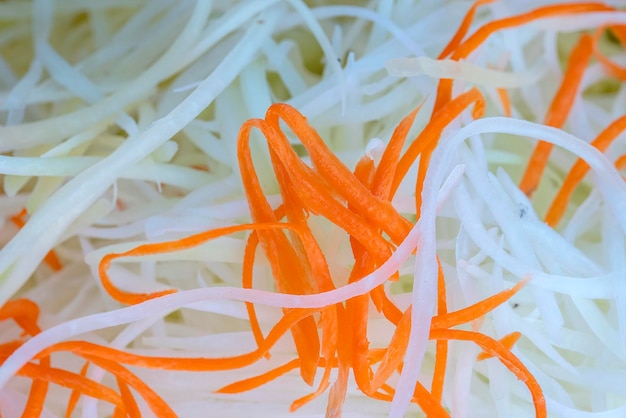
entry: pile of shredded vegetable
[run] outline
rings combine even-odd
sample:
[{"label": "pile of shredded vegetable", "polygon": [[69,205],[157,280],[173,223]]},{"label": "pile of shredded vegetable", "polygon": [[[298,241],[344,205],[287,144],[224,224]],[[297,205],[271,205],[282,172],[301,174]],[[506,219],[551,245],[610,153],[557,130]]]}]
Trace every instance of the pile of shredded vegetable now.
[{"label": "pile of shredded vegetable", "polygon": [[204,417],[209,413],[221,417],[405,417],[624,417],[626,412],[626,174],[626,6],[622,0],[590,2],[543,0],[379,0],[367,2],[311,0],[135,0],[127,1],[9,0],[0,2],[0,409],[1,417]]}]

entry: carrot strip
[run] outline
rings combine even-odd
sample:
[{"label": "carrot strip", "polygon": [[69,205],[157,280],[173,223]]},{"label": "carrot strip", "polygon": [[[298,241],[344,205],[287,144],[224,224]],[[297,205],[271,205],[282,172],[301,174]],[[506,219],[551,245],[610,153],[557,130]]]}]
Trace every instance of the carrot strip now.
[{"label": "carrot strip", "polygon": [[194,357],[190,358],[147,356],[132,353],[83,341],[71,341],[58,343],[47,348],[38,354],[36,358],[51,354],[55,352],[67,351],[79,356],[91,359],[93,357],[113,362],[147,368],[158,368],[166,370],[193,371],[220,371],[241,368],[251,364],[263,357],[266,351],[270,350],[277,341],[295,324],[303,319],[312,315],[321,309],[290,309],[278,322],[269,333],[262,346],[252,352],[231,357],[215,358]]},{"label": "carrot strip", "polygon": [[626,168],[626,154],[619,156],[618,158],[615,162],[614,164],[617,170],[622,170]]},{"label": "carrot strip", "polygon": [[124,409],[124,404],[120,396],[113,390],[101,384],[74,373],[61,369],[42,366],[28,363],[19,370],[19,375],[35,379],[39,379],[78,391],[85,395],[108,402],[120,408]]},{"label": "carrot strip", "polygon": [[[545,222],[552,227],[556,226],[564,214],[568,203],[576,187],[584,177],[590,168],[585,161],[579,158],[572,167],[562,184],[547,213],[545,218]],[[626,114],[613,122],[602,131],[590,144],[600,151],[604,152],[608,147],[626,128]]]},{"label": "carrot strip", "polygon": [[391,339],[386,352],[371,381],[370,391],[378,390],[389,378],[398,367],[404,358],[409,339],[411,327],[411,315],[412,309],[409,307],[404,313]]},{"label": "carrot strip", "polygon": [[505,88],[499,88],[496,90],[501,102],[502,103],[504,116],[509,117],[513,116],[512,115],[512,108],[510,98],[508,92]]},{"label": "carrot strip", "polygon": [[622,32],[626,33],[625,29],[626,26],[602,26],[595,30],[593,37],[593,54],[598,61],[599,61],[610,76],[617,78],[621,80],[626,80],[626,67],[619,66],[612,61],[601,52],[598,47],[598,42],[601,36],[607,28],[611,28],[622,44],[622,45],[626,47],[626,36],[622,35]]},{"label": "carrot strip", "polygon": [[601,3],[564,3],[541,7],[528,12],[490,22],[480,28],[458,47],[451,56],[452,59],[458,60],[466,57],[483,44],[490,35],[498,31],[521,26],[536,20],[565,15],[601,11],[609,11],[614,9]]},{"label": "carrot strip", "polygon": [[[44,258],[44,262],[54,271],[58,271],[62,270],[63,266],[55,251],[51,249]],[[24,207],[20,213],[10,218],[13,223],[20,229],[25,225],[24,217],[29,213]]]},{"label": "carrot strip", "polygon": [[439,55],[436,59],[443,59],[452,54],[457,47],[458,47],[470,28],[471,23],[475,15],[476,11],[479,6],[491,3],[496,0],[476,0],[473,4],[468,11],[464,17],[460,25],[452,38],[446,46]]},{"label": "carrot strip", "polygon": [[[81,395],[81,393],[77,390],[73,390],[70,396],[66,410],[65,418],[71,418],[71,417]],[[85,362],[79,373],[80,376],[85,377],[89,366],[89,362]]]},{"label": "carrot strip", "polygon": [[[277,289],[280,292],[295,294],[311,294],[315,292],[309,266],[306,265],[306,261],[292,245],[282,231],[258,231],[259,241],[270,264]],[[265,197],[255,170],[249,146],[249,140],[251,129],[255,127],[259,129],[269,141],[277,136],[264,120],[253,119],[244,123],[240,129],[237,144],[237,152],[241,176],[252,217],[255,222],[274,222],[278,220],[273,210]],[[308,318],[295,326],[291,332],[298,355],[301,360],[300,369],[301,378],[308,384],[312,386],[319,357],[319,338],[313,318]],[[289,201],[298,200],[291,192],[291,188],[285,186],[287,179],[282,160],[274,150],[275,144],[281,144],[279,139],[270,145],[270,154],[274,170],[280,185],[283,198]],[[291,204],[283,205],[286,212],[293,216],[297,211]]]},{"label": "carrot strip", "polygon": [[245,224],[219,228],[172,241],[168,241],[157,243],[144,244],[125,252],[119,253],[111,253],[104,256],[101,260],[98,269],[99,275],[104,289],[116,300],[122,303],[129,304],[136,304],[144,301],[176,292],[174,289],[151,293],[139,293],[137,294],[120,290],[113,285],[107,272],[112,262],[117,259],[127,257],[138,257],[173,252],[188,249],[202,244],[207,241],[226,235],[238,232],[247,231],[280,229],[284,228],[298,230],[300,229],[296,226],[285,223],[276,223],[256,224]]},{"label": "carrot strip", "polygon": [[441,405],[440,401],[432,394],[418,381],[414,390],[412,402],[418,404],[427,417],[432,418],[449,418],[449,414]]},{"label": "carrot strip", "polygon": [[321,176],[340,194],[372,223],[388,233],[395,242],[401,242],[408,233],[411,227],[410,223],[405,219],[401,217],[389,202],[377,198],[362,184],[354,176],[350,171],[329,149],[317,133],[308,123],[305,117],[294,108],[286,104],[279,103],[271,105],[266,114],[266,120],[284,138],[284,134],[279,130],[279,122],[281,118],[299,138],[309,153],[312,162]]},{"label": "carrot strip", "polygon": [[449,328],[475,320],[483,316],[508,300],[516,293],[527,283],[529,279],[525,279],[520,281],[511,288],[500,292],[494,295],[465,308],[442,315],[435,316],[432,320],[432,328]]},{"label": "carrot strip", "polygon": [[482,348],[485,352],[499,358],[502,363],[519,379],[526,385],[530,392],[535,409],[535,414],[537,418],[547,418],[547,413],[546,404],[542,389],[536,379],[521,361],[502,343],[486,335],[471,331],[445,329],[439,328],[431,328],[430,338],[436,340],[443,339],[465,341],[472,341]]},{"label": "carrot strip", "polygon": [[394,194],[402,179],[419,154],[421,154],[418,169],[417,179],[415,185],[415,193],[416,215],[419,218],[421,209],[421,199],[423,185],[430,161],[430,157],[436,146],[443,129],[457,117],[462,111],[473,103],[474,105],[473,118],[481,117],[484,110],[484,99],[477,89],[473,88],[472,89],[460,95],[448,103],[438,112],[434,116],[422,132],[411,145],[401,160],[394,179],[393,192]]},{"label": "carrot strip", "polygon": [[[478,7],[485,4],[491,3],[496,0],[477,0],[469,9],[454,35],[436,59],[443,59],[447,57],[455,51],[461,43],[468,31],[475,14]],[[433,111],[433,115],[437,112],[447,103],[451,100],[452,96],[453,79],[440,79],[437,87],[437,91]]]},{"label": "carrot strip", "polygon": [[[435,362],[431,386],[432,395],[437,401],[441,402],[447,365],[448,343],[446,340],[438,340],[436,343]],[[448,314],[445,278],[440,260],[437,256],[438,270],[438,290],[437,311],[437,315],[441,317]]]},{"label": "carrot strip", "polygon": [[299,367],[300,359],[293,359],[286,363],[260,375],[235,382],[218,389],[215,393],[228,394],[240,393],[254,389],[270,382]]},{"label": "carrot strip", "polygon": [[[129,418],[141,418],[142,416],[141,412],[134,397],[127,384],[121,378],[117,377],[116,379],[120,392],[123,401],[126,408],[126,411]],[[119,409],[120,413],[123,412]]]},{"label": "carrot strip", "polygon": [[[244,252],[244,256],[242,266],[242,287],[246,289],[251,289],[252,287],[253,267],[255,254],[258,243],[258,237],[256,233],[252,233],[247,240]],[[253,303],[245,302],[246,309],[248,314],[251,330],[258,347],[261,345],[264,338]]]},{"label": "carrot strip", "polygon": [[121,380],[135,389],[142,397],[156,416],[167,418],[177,418],[178,416],[162,398],[140,379],[134,374],[124,367],[119,364],[116,360],[105,360],[97,356],[91,356],[87,355],[86,358],[100,367],[114,374],[118,380]]},{"label": "carrot strip", "polygon": [[[497,340],[509,350],[513,349],[512,348],[519,339],[521,337],[521,333],[517,331],[511,333],[506,335],[499,340]],[[480,361],[493,357],[493,354],[488,353],[484,351],[477,356],[477,360]]]},{"label": "carrot strip", "polygon": [[[544,121],[546,125],[554,127],[561,127],[565,122],[573,105],[583,76],[587,65],[592,54],[592,40],[589,35],[583,34],[579,41],[570,54],[567,64],[565,73],[558,90],[553,99]],[[553,145],[543,141],[539,141],[536,146],[532,154],[525,172],[520,183],[520,189],[529,196],[533,193],[539,183],[551,152]]]}]

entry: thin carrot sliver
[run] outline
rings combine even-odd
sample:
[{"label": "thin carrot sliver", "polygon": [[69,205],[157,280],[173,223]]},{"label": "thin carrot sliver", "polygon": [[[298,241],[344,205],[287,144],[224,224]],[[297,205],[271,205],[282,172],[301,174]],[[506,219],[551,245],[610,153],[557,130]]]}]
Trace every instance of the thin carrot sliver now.
[{"label": "thin carrot sliver", "polygon": [[[67,418],[71,418],[74,410],[80,398],[81,394],[78,390],[73,390],[68,401],[65,417]],[[89,362],[85,362],[79,373],[81,376],[85,377],[89,366]]]},{"label": "thin carrot sliver", "polygon": [[457,47],[458,47],[468,31],[477,9],[479,6],[491,3],[496,0],[476,0],[473,4],[468,11],[464,17],[461,23],[457,29],[454,35],[449,42],[444,48],[437,58],[438,59],[443,59],[452,54]]},{"label": "thin carrot sliver", "polygon": [[[444,59],[455,51],[461,43],[468,31],[477,9],[481,5],[490,3],[496,0],[477,0],[470,8],[463,19],[460,25],[457,29],[454,35],[436,59]],[[437,91],[433,111],[433,115],[443,107],[447,103],[451,100],[452,96],[453,79],[440,79],[437,87]]]},{"label": "thin carrot sliver", "polygon": [[316,313],[320,309],[290,309],[270,331],[261,347],[251,352],[231,357],[215,358],[193,357],[194,358],[146,356],[132,353],[83,341],[72,341],[58,343],[47,348],[38,354],[37,358],[56,352],[67,351],[89,359],[94,357],[118,363],[147,368],[160,368],[166,370],[193,371],[220,371],[241,368],[251,364],[263,357],[266,351],[270,350],[277,341],[291,328],[299,321]]},{"label": "thin carrot sliver", "polygon": [[600,11],[609,11],[614,9],[601,3],[564,3],[541,7],[528,12],[490,22],[481,27],[462,43],[458,47],[452,55],[452,59],[458,60],[466,57],[483,44],[490,35],[498,31],[511,28],[518,27],[536,20],[564,15]]},{"label": "thin carrot sliver", "polygon": [[[447,364],[448,346],[448,342],[445,340],[438,340],[436,343],[435,362],[432,380],[431,389],[432,395],[437,401],[441,402],[442,397]],[[440,317],[448,313],[447,304],[447,300],[445,278],[440,260],[437,257],[438,269],[438,286],[437,315]]]},{"label": "thin carrot sliver", "polygon": [[88,360],[108,371],[116,376],[116,378],[132,387],[141,395],[155,415],[161,418],[177,418],[178,416],[164,400],[138,377],[127,369],[119,364],[116,360],[105,360],[95,356],[86,356]]},{"label": "thin carrot sliver", "polygon": [[329,149],[317,133],[308,123],[305,117],[294,108],[285,104],[279,103],[269,107],[265,120],[279,132],[279,120],[283,119],[299,138],[309,153],[312,161],[317,170],[329,184],[372,223],[378,226],[385,231],[397,242],[401,242],[411,228],[410,223],[400,216],[388,201],[378,199],[362,184],[358,181],[350,171]]},{"label": "thin carrot sliver", "polygon": [[404,357],[408,343],[411,327],[411,315],[412,309],[408,308],[404,313],[390,341],[386,352],[371,381],[371,390],[378,390],[389,378],[401,363]]},{"label": "thin carrot sliver", "polygon": [[300,359],[293,359],[288,362],[260,375],[254,376],[222,387],[216,391],[216,393],[229,394],[239,393],[251,390],[270,382],[299,367]]},{"label": "thin carrot sliver", "polygon": [[496,90],[502,104],[504,116],[509,117],[513,116],[512,115],[512,108],[510,98],[508,92],[505,88],[499,88]]},{"label": "thin carrot sliver", "polygon": [[535,409],[535,414],[536,418],[547,418],[546,402],[541,388],[535,377],[526,367],[508,348],[498,341],[486,335],[472,331],[457,330],[437,328],[431,328],[430,338],[435,340],[446,339],[450,340],[471,341],[477,344],[487,353],[496,357],[520,380],[526,385],[530,392]]},{"label": "thin carrot sliver", "polygon": [[[513,349],[512,348],[522,335],[520,332],[516,331],[506,335],[499,340],[497,340],[509,350]],[[477,360],[480,361],[493,357],[493,355],[484,351],[477,355]]]},{"label": "thin carrot sliver", "polygon": [[394,130],[389,142],[386,146],[374,176],[371,187],[372,192],[381,199],[391,200],[392,183],[406,138],[410,129],[413,124],[417,114],[420,110],[423,104],[419,104],[410,114],[403,118]]},{"label": "thin carrot sliver", "polygon": [[420,154],[425,150],[433,147],[445,127],[454,119],[467,108],[473,104],[479,110],[484,108],[484,99],[480,92],[475,87],[458,96],[448,103],[438,112],[434,116],[431,121],[417,137],[412,142],[398,163],[392,184],[390,194],[390,199],[394,196],[400,183],[407,173],[411,166]]},{"label": "thin carrot sliver", "polygon": [[614,164],[615,166],[618,170],[624,170],[622,169],[626,168],[626,154],[624,154],[617,158]]},{"label": "thin carrot sliver", "polygon": [[475,320],[483,316],[508,300],[524,286],[528,282],[528,278],[520,281],[513,287],[500,292],[476,303],[465,308],[442,315],[435,316],[432,320],[432,328],[449,328]]},{"label": "thin carrot sliver", "polygon": [[[62,270],[63,266],[59,258],[54,250],[50,250],[43,259],[53,271],[58,271]],[[24,207],[20,213],[10,218],[13,223],[20,229],[27,223],[23,219],[28,213]]]},{"label": "thin carrot sliver", "polygon": [[[558,89],[552,101],[549,109],[544,121],[545,125],[560,128],[565,122],[573,105],[583,76],[589,60],[592,54],[592,40],[589,35],[583,34],[577,44],[573,49],[569,56],[564,76]],[[532,154],[525,172],[520,183],[520,189],[530,197],[538,185],[549,158],[553,145],[550,143],[540,140],[537,144]]]},{"label": "thin carrot sliver", "polygon": [[142,416],[141,412],[134,397],[127,384],[121,378],[117,377],[116,379],[124,405],[126,409],[126,413],[129,418],[141,418]]},{"label": "thin carrot sliver", "polygon": [[112,404],[123,409],[125,407],[121,398],[116,392],[109,388],[77,374],[62,369],[46,367],[29,363],[19,370],[18,374],[22,376],[44,380],[71,389],[77,390],[83,394]]},{"label": "thin carrot sliver", "polygon": [[[584,177],[590,168],[585,161],[579,158],[572,167],[562,184],[547,213],[545,218],[545,222],[552,227],[556,226],[564,214],[568,203],[576,187]],[[613,122],[602,131],[590,144],[603,153],[608,147],[626,128],[626,114]]]},{"label": "thin carrot sliver", "polygon": [[[626,68],[618,65],[612,61],[601,52],[597,46],[601,35],[608,28],[605,26],[597,28],[593,36],[593,54],[598,61],[600,62],[607,72],[610,75],[621,80],[626,80]],[[611,27],[624,47],[626,47],[626,36],[622,36],[622,32],[624,32],[624,26],[618,27]]]}]

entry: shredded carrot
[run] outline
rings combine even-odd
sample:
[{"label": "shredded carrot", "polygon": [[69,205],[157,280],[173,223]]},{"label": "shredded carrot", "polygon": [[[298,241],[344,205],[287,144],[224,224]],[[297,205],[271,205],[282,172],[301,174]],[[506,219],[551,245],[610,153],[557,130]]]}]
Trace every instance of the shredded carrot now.
[{"label": "shredded carrot", "polygon": [[[575,47],[570,54],[567,64],[564,76],[558,90],[553,99],[544,121],[546,125],[554,127],[561,127],[565,122],[574,103],[579,87],[581,81],[589,60],[592,54],[592,40],[589,35],[583,34]],[[539,141],[532,154],[525,172],[520,183],[520,189],[529,196],[533,193],[539,183],[546,165],[553,146],[550,142]]]},{"label": "shredded carrot", "polygon": [[[474,103],[476,117],[479,116],[484,108],[484,98],[476,88],[472,89],[458,96],[448,103],[438,112],[432,117],[430,122],[424,129],[412,142],[400,160],[397,167],[392,184],[390,194],[390,199],[394,196],[400,183],[405,176],[411,166],[420,154],[425,150],[434,148],[439,137],[444,128],[462,112]],[[421,199],[421,193],[419,195]]]},{"label": "shredded carrot", "polygon": [[[568,203],[576,187],[584,177],[589,170],[589,166],[583,160],[579,158],[572,167],[562,184],[547,213],[545,219],[546,223],[551,226],[556,226],[564,214]],[[626,128],[626,114],[613,122],[602,131],[590,144],[600,151],[604,152],[608,147]]]},{"label": "shredded carrot", "polygon": [[[141,418],[142,416],[141,412],[134,397],[127,384],[121,379],[118,376],[116,379],[124,405],[126,409],[127,414],[129,418]],[[121,414],[123,410],[115,409]]]},{"label": "shredded carrot", "polygon": [[286,138],[278,128],[280,119],[284,120],[287,125],[299,138],[307,150],[315,167],[321,176],[340,194],[372,223],[388,233],[395,242],[401,242],[412,227],[407,220],[400,216],[390,202],[376,198],[350,171],[330,150],[316,132],[308,123],[305,117],[292,107],[281,103],[271,105],[266,114],[266,121],[282,136]]},{"label": "shredded carrot", "polygon": [[270,382],[287,373],[299,367],[299,359],[293,359],[286,363],[260,375],[249,378],[224,386],[216,391],[216,393],[230,394],[243,392],[251,390]]},{"label": "shredded carrot", "polygon": [[[116,376],[117,380],[134,388],[142,397],[156,416],[167,418],[175,418],[178,416],[162,398],[140,379],[126,368],[122,366],[115,360],[105,360],[95,356],[86,356],[86,358],[95,364],[112,373]],[[134,398],[131,402],[134,404]],[[136,408],[136,404],[133,406]],[[125,406],[123,409],[126,410]]]},{"label": "shredded carrot", "polygon": [[503,107],[503,112],[506,117],[511,117],[512,115],[512,108],[510,98],[508,92],[505,88],[498,88],[497,91],[499,97]]},{"label": "shredded carrot", "polygon": [[468,31],[477,9],[480,6],[494,2],[496,0],[476,0],[473,4],[468,11],[462,21],[461,25],[457,29],[453,37],[439,55],[437,59],[443,59],[452,54],[455,50],[461,43]]},{"label": "shredded carrot", "polygon": [[[65,417],[67,418],[71,418],[71,417],[81,395],[81,393],[77,390],[73,390],[68,401],[68,405],[67,405]],[[89,366],[87,361],[83,366],[79,372],[80,376],[85,377]]]},{"label": "shredded carrot", "polygon": [[614,9],[601,3],[589,2],[591,3],[564,3],[541,7],[531,11],[517,15],[490,22],[480,28],[465,41],[459,45],[452,55],[452,59],[458,60],[466,57],[483,44],[490,35],[498,31],[512,28],[524,25],[533,21],[557,16],[600,11],[609,11]]},{"label": "shredded carrot", "polygon": [[492,296],[467,307],[462,309],[433,317],[432,324],[432,328],[449,328],[478,319],[494,309],[508,300],[516,293],[527,283],[529,279],[523,279],[511,288],[500,292]]},{"label": "shredded carrot", "polygon": [[83,394],[112,404],[119,408],[124,409],[124,402],[116,392],[109,388],[77,374],[62,369],[54,368],[28,363],[19,370],[19,375],[36,379],[44,380],[70,389],[79,391]]},{"label": "shredded carrot", "polygon": [[437,328],[431,328],[430,338],[437,340],[444,339],[466,341],[473,341],[478,345],[487,353],[499,359],[519,379],[528,387],[535,407],[535,416],[538,418],[547,418],[546,404],[542,389],[536,379],[521,361],[502,343],[486,335],[471,331],[457,330]]},{"label": "shredded carrot", "polygon": [[[454,35],[446,46],[439,55],[437,59],[443,59],[447,57],[455,51],[461,43],[468,31],[477,9],[480,5],[488,4],[493,2],[496,0],[477,0],[469,9]],[[451,100],[452,96],[453,79],[442,79],[438,82],[436,97],[433,110],[433,115],[443,107],[447,103]]]},{"label": "shredded carrot", "polygon": [[[506,335],[499,340],[497,340],[509,350],[513,349],[512,348],[519,339],[521,337],[521,333],[517,331],[511,333]],[[477,360],[480,361],[493,357],[493,354],[488,353],[484,351],[477,356]]]},{"label": "shredded carrot", "polygon": [[[438,340],[436,343],[435,362],[432,380],[431,389],[432,395],[437,401],[441,402],[447,364],[448,346],[448,342],[445,340]],[[437,257],[438,269],[438,286],[437,315],[440,317],[448,314],[445,278],[440,260]]]},{"label": "shredded carrot", "polygon": [[399,161],[400,157],[406,138],[418,112],[419,112],[423,104],[421,104],[402,120],[394,130],[389,142],[384,151],[372,182],[371,189],[374,194],[379,197],[390,201],[392,196],[392,183]]},{"label": "shredded carrot", "polygon": [[622,170],[626,168],[626,154],[619,156],[616,160],[614,164],[615,166],[618,170]]},{"label": "shredded carrot", "polygon": [[607,28],[610,28],[619,40],[623,47],[626,47],[626,26],[623,25],[619,26],[602,26],[595,30],[593,37],[593,55],[602,65],[609,75],[610,75],[621,80],[626,80],[626,68],[616,64],[603,54],[598,47],[598,43],[601,36]]},{"label": "shredded carrot", "polygon": [[[49,251],[44,258],[44,260],[53,271],[58,271],[62,270],[63,266],[59,258],[54,250]],[[25,225],[24,217],[29,213],[24,207],[20,213],[10,218],[13,223],[20,229]]]}]

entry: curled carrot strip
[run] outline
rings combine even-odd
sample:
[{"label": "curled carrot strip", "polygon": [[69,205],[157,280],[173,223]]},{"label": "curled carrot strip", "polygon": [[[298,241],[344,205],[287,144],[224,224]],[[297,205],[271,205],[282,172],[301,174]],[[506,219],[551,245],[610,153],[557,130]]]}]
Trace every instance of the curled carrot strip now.
[{"label": "curled carrot strip", "polygon": [[494,2],[496,0],[476,0],[473,4],[468,11],[462,21],[461,25],[457,29],[453,37],[439,55],[437,59],[443,59],[452,54],[455,50],[461,43],[468,31],[477,9],[480,6]]},{"label": "curled carrot strip", "polygon": [[535,414],[536,418],[547,418],[547,413],[546,404],[542,389],[536,379],[521,361],[502,343],[481,333],[470,331],[435,328],[430,331],[430,338],[437,340],[441,339],[467,341],[472,341],[481,347],[486,353],[498,358],[512,373],[526,385],[530,392],[535,409]]},{"label": "curled carrot strip", "polygon": [[[546,223],[552,227],[556,226],[564,214],[568,203],[576,187],[584,177],[590,168],[585,161],[579,158],[572,167],[548,210],[545,219]],[[608,147],[626,128],[626,114],[613,122],[602,131],[590,144],[600,151],[604,152]]]},{"label": "curled carrot strip", "polygon": [[602,65],[609,75],[610,75],[621,80],[626,80],[626,68],[616,64],[603,54],[598,47],[598,43],[601,36],[607,28],[611,28],[618,38],[624,47],[626,47],[626,26],[602,26],[595,30],[593,37],[593,55]]},{"label": "curled carrot strip", "polygon": [[[565,73],[558,90],[553,99],[544,121],[546,125],[554,127],[560,127],[565,123],[576,97],[580,83],[592,53],[592,40],[589,35],[584,34],[570,54],[567,64]],[[550,142],[539,141],[536,146],[532,154],[525,172],[520,183],[520,189],[530,197],[538,185],[546,165],[553,146]]]},{"label": "curled carrot strip", "polygon": [[614,9],[601,3],[592,3],[564,3],[541,7],[528,12],[490,22],[480,28],[465,41],[459,45],[452,55],[452,59],[456,60],[465,58],[485,42],[490,35],[498,31],[521,26],[536,20],[565,15],[602,11],[609,11]]}]

